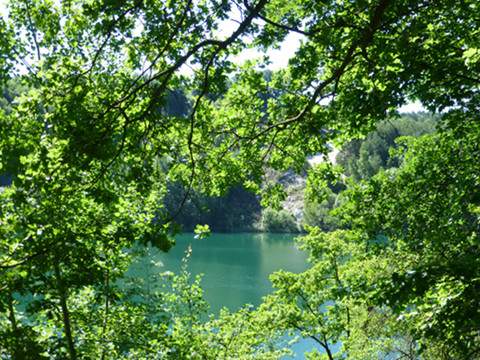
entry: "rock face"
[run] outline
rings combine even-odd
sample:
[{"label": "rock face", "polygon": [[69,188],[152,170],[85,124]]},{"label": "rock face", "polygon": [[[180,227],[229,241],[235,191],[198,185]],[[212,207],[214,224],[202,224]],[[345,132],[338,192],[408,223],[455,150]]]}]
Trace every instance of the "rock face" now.
[{"label": "rock face", "polygon": [[293,174],[285,185],[286,185],[287,197],[282,203],[283,208],[294,216],[297,222],[297,224],[301,224],[303,219],[304,205],[304,191],[306,183],[306,179],[304,176]]},{"label": "rock face", "polygon": [[[283,208],[294,216],[299,226],[302,224],[304,213],[304,190],[306,186],[306,173],[301,174],[297,174],[292,171],[288,171],[280,176],[277,180],[284,185],[285,185],[287,193],[287,198],[282,203]],[[325,155],[320,154],[310,157],[307,161],[309,166],[314,166],[325,161]],[[337,155],[340,150],[333,148],[327,156],[328,160],[335,165]]]}]

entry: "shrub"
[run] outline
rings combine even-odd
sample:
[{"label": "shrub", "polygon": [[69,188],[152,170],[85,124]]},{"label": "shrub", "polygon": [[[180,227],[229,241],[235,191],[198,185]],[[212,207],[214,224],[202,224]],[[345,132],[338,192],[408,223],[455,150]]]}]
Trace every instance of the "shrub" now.
[{"label": "shrub", "polygon": [[260,225],[261,230],[268,232],[279,233],[292,233],[299,232],[299,228],[295,218],[292,214],[285,210],[276,210],[271,208],[267,208],[262,211],[261,227]]}]

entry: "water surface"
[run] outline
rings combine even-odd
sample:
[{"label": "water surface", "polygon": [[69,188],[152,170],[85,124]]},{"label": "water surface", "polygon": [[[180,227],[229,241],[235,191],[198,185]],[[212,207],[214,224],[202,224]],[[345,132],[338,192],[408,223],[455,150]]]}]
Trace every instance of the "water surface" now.
[{"label": "water surface", "polygon": [[[160,262],[164,265],[163,269],[176,272],[180,270],[182,260],[188,247],[191,246],[192,252],[189,262],[189,271],[194,275],[203,273],[202,284],[205,298],[210,305],[211,313],[217,314],[223,306],[234,311],[246,304],[259,305],[263,297],[273,290],[268,276],[275,271],[282,270],[299,273],[307,269],[307,255],[296,247],[293,234],[266,234],[238,233],[226,234],[214,233],[207,238],[200,240],[194,238],[194,234],[188,233],[176,236],[176,245],[167,253],[157,252],[147,261],[156,263]],[[303,339],[292,347],[295,359],[304,359],[303,352],[318,346],[310,339]]]},{"label": "water surface", "polygon": [[195,239],[193,234],[187,234],[179,235],[176,239],[177,243],[168,254],[156,254],[155,259],[163,262],[165,270],[178,271],[183,257],[188,246],[192,247],[192,253],[189,263],[189,270],[194,274],[203,274],[202,285],[205,297],[211,307],[211,312],[216,313],[224,306],[233,311],[238,309],[245,304],[251,304],[256,306],[261,302],[261,298],[272,290],[269,275],[275,271],[282,269],[287,271],[298,272],[304,271],[307,267],[306,254],[296,248],[293,234],[257,234],[245,233],[223,234],[214,233],[210,237],[201,240]]}]

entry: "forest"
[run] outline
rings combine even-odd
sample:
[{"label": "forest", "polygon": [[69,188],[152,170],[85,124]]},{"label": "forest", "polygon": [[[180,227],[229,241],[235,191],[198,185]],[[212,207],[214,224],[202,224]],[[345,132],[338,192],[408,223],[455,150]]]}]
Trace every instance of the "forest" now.
[{"label": "forest", "polygon": [[[480,360],[480,2],[473,0],[97,0],[0,0],[0,359],[289,359],[294,342],[307,338],[316,345],[300,356],[306,359]],[[127,271],[149,249],[171,252],[181,231],[193,231],[199,242],[208,242],[212,232],[248,231],[298,233],[297,244],[308,256],[308,269],[298,273],[280,270],[270,275],[273,290],[259,304],[211,314],[200,276],[190,272],[191,248],[186,251],[179,271],[165,271],[154,275],[155,289],[147,289]],[[399,109],[411,103],[421,104],[422,112],[401,113]],[[289,53],[282,49],[295,41],[295,49]],[[280,60],[287,60],[285,66],[273,66]]]}]

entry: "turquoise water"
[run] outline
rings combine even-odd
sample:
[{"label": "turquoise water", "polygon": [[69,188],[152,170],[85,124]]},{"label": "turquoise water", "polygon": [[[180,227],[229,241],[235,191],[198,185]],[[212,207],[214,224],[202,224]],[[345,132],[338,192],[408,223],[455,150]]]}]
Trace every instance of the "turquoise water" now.
[{"label": "turquoise water", "polygon": [[232,310],[236,310],[245,304],[259,305],[261,298],[273,290],[268,277],[272,272],[282,269],[287,271],[300,272],[307,268],[306,255],[297,249],[294,243],[294,235],[276,234],[259,234],[241,233],[239,234],[213,234],[208,238],[200,240],[194,239],[193,234],[183,234],[176,238],[177,243],[168,254],[157,254],[155,260],[162,261],[166,270],[177,271],[180,267],[181,260],[188,246],[192,247],[192,253],[189,263],[189,270],[194,274],[203,274],[202,283],[206,300],[210,303],[212,313],[217,313],[224,306]]},{"label": "turquoise water", "polygon": [[[216,234],[201,240],[195,239],[193,234],[184,234],[176,237],[177,244],[167,253],[156,253],[149,261],[164,263],[164,269],[177,272],[180,268],[182,259],[189,245],[193,248],[189,264],[189,271],[193,274],[203,274],[202,283],[205,298],[210,305],[212,313],[217,314],[223,306],[233,311],[238,309],[245,304],[258,305],[263,297],[272,291],[269,275],[280,269],[293,272],[301,272],[307,269],[307,255],[296,247],[294,240],[295,235],[289,234],[259,234],[245,233]],[[304,352],[316,347],[313,341],[306,339],[294,345],[295,359],[302,359]]]}]

